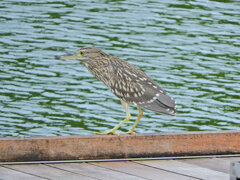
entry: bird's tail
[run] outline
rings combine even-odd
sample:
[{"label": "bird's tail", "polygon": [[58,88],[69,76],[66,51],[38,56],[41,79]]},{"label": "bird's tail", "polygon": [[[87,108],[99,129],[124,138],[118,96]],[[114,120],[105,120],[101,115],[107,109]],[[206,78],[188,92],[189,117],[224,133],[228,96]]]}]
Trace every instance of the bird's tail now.
[{"label": "bird's tail", "polygon": [[153,111],[157,113],[170,115],[175,116],[176,116],[176,104],[174,100],[169,96],[166,94],[160,94],[157,99],[152,102],[151,102],[144,104],[142,104],[138,105],[142,108],[147,109]]}]

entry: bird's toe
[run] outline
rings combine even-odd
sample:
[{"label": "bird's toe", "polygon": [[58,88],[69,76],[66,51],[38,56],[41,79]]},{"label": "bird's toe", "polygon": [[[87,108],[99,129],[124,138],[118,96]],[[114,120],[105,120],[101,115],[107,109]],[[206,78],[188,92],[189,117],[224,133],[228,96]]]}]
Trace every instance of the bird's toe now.
[{"label": "bird's toe", "polygon": [[103,132],[94,132],[95,134],[102,135],[116,135],[120,136],[120,134],[114,131],[110,130],[111,131]]},{"label": "bird's toe", "polygon": [[136,135],[136,132],[129,130],[129,131],[125,133],[131,135]]}]

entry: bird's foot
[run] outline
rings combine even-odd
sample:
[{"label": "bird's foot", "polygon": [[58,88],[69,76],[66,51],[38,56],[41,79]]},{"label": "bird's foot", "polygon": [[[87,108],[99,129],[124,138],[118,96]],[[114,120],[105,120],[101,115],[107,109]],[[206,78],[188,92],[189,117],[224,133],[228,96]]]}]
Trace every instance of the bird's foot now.
[{"label": "bird's foot", "polygon": [[132,130],[129,130],[129,131],[125,133],[131,135],[137,135],[135,134],[137,133]]},{"label": "bird's foot", "polygon": [[121,135],[113,130],[110,130],[106,132],[94,132],[95,134],[104,135],[119,135],[117,136]]}]

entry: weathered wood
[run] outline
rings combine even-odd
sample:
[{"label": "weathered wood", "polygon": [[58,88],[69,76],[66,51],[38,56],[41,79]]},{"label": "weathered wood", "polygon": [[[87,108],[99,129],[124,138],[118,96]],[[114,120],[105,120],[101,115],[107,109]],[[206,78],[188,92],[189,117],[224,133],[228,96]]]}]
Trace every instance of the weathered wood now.
[{"label": "weathered wood", "polygon": [[0,179],[3,180],[14,180],[25,179],[23,180],[27,179],[36,180],[42,180],[46,178],[43,178],[32,175],[17,171],[4,167],[1,167],[0,165]]},{"label": "weathered wood", "polygon": [[179,160],[182,162],[186,163],[195,164],[195,165],[210,169],[221,172],[228,173],[228,175],[230,171],[230,167],[231,161],[235,161],[239,160],[240,162],[240,157],[230,157],[226,158],[211,158],[193,159],[189,159]]},{"label": "weathered wood", "polygon": [[14,170],[20,171],[24,173],[29,173],[33,175],[40,176],[40,177],[50,179],[65,180],[70,178],[72,180],[77,180],[81,179],[85,180],[89,180],[96,179],[86,176],[82,175],[79,173],[74,173],[63,170],[62,170],[45,165],[37,164],[33,165],[3,165],[3,167],[7,167],[13,169]]},{"label": "weathered wood", "polygon": [[202,179],[221,180],[228,180],[229,178],[229,174],[224,173],[205,168],[191,164],[181,162],[178,160],[168,160],[156,161],[153,160],[149,161],[140,161],[136,162],[138,163],[161,169],[168,170],[168,171],[177,173],[190,176],[195,178]]},{"label": "weathered wood", "polygon": [[129,162],[102,162],[92,163],[90,164],[94,164],[97,166],[103,167],[114,170],[129,174],[135,175],[135,176],[144,178],[148,179],[157,180],[161,179],[176,180],[186,180],[195,179],[193,178],[188,177],[190,176],[181,175],[158,169],[154,168],[128,161]]},{"label": "weathered wood", "polygon": [[229,154],[240,153],[240,131],[223,131],[221,132],[199,132],[177,133],[148,134],[132,135],[123,135],[119,136],[109,135],[77,136],[55,137],[41,137],[20,139],[16,138],[4,138],[0,139],[0,162],[13,161],[29,161],[52,160],[102,159],[125,158],[152,157],[175,156],[223,154]]},{"label": "weathered wood", "polygon": [[[142,179],[164,179],[173,180],[178,179],[189,180],[206,179],[215,180],[213,179],[222,180],[229,180],[229,173],[224,173],[217,170],[213,170],[213,166],[215,160],[216,169],[218,169],[219,164],[219,160],[230,163],[232,161],[238,160],[240,157],[229,157],[227,158],[216,158],[180,160],[165,160],[131,161],[105,162],[74,163],[44,164],[46,165],[38,164],[29,164],[25,165],[21,164],[17,165],[0,165],[0,180],[30,179],[55,179],[59,180],[64,179],[104,179],[108,180],[117,179]],[[211,165],[208,165],[209,161]],[[224,164],[220,164],[220,168],[221,166]]]},{"label": "weathered wood", "polygon": [[138,176],[129,174],[128,174],[121,172],[109,169],[110,168],[99,167],[89,163],[69,163],[65,164],[51,164],[50,166],[69,171],[83,174],[88,176],[91,177],[99,179],[110,180],[114,179],[118,180],[127,179],[134,180],[143,179]]}]

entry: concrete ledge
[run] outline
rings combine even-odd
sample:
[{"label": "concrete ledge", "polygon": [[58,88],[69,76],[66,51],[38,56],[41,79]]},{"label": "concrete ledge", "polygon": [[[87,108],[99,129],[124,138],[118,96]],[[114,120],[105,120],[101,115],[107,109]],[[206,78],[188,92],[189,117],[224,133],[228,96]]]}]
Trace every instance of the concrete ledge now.
[{"label": "concrete ledge", "polygon": [[220,132],[198,132],[176,133],[147,134],[131,135],[123,135],[119,136],[111,135],[74,136],[54,137],[44,137],[26,138],[22,139],[18,138],[0,138],[0,162],[27,161],[45,161],[68,160],[97,159],[133,158],[147,158],[152,157],[175,156],[207,155],[240,154],[240,131],[222,131]]}]

